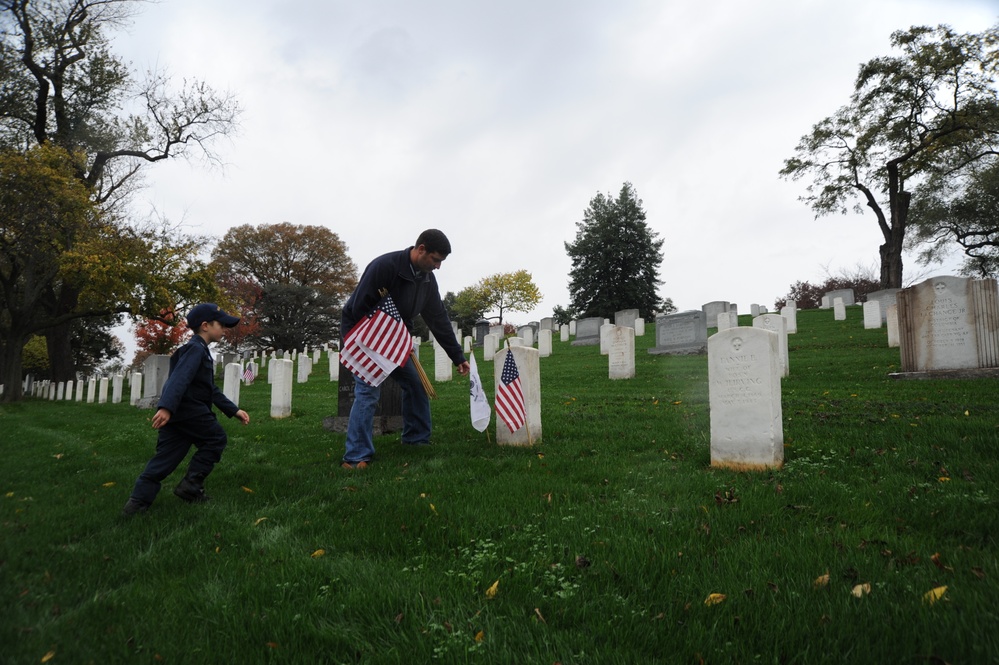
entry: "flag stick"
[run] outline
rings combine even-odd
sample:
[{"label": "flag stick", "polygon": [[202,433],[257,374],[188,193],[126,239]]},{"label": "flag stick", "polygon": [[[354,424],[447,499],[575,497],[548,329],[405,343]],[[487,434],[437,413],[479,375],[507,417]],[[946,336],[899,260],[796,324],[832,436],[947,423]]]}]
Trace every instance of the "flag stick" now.
[{"label": "flag stick", "polygon": [[436,399],[437,397],[435,390],[430,382],[428,377],[416,356],[415,351],[411,353],[411,357],[415,365],[420,376],[421,381],[426,393],[430,399]]}]

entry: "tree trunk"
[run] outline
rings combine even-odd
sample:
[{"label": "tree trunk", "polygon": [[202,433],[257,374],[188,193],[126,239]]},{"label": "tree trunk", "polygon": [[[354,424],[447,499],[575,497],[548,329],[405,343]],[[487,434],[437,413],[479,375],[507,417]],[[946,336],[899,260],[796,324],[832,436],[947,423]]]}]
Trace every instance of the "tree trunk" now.
[{"label": "tree trunk", "polygon": [[75,380],[76,370],[72,352],[71,337],[71,326],[70,321],[45,330],[46,343],[51,373],[52,382]]},{"label": "tree trunk", "polygon": [[4,386],[3,393],[0,397],[0,402],[12,402],[19,401],[22,397],[22,370],[23,366],[22,355],[24,340],[16,335],[12,335],[4,343],[0,343],[0,383]]}]

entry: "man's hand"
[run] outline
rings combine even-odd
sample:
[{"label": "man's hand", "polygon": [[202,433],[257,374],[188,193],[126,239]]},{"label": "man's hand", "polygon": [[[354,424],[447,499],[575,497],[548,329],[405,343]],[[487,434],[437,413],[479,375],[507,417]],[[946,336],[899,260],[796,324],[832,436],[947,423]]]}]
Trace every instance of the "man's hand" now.
[{"label": "man's hand", "polygon": [[464,376],[468,375],[470,369],[470,365],[468,361],[466,361],[457,366],[457,370],[460,375]]},{"label": "man's hand", "polygon": [[154,415],[152,419],[152,427],[155,429],[159,429],[169,422],[171,414],[166,408],[159,408]]}]

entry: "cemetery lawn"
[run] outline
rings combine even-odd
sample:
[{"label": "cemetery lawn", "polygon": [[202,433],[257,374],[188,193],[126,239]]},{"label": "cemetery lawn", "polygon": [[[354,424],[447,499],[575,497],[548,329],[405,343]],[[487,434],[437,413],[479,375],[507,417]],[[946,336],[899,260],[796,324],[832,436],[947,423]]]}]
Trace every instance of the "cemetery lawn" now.
[{"label": "cemetery lawn", "polygon": [[[901,381],[887,377],[899,367],[899,350],[887,348],[885,330],[863,330],[861,308],[849,306],[847,321],[835,322],[831,310],[798,312],[799,332],[789,338],[791,375],[783,381],[784,468],[768,472],[740,473],[710,468],[707,357],[653,356],[654,328],[637,339],[637,379],[610,381],[599,349],[555,342],[553,357],[541,359],[543,441],[532,448],[500,448],[469,426],[467,379],[436,385],[434,446],[406,448],[392,435],[377,438],[378,458],[367,471],[341,470],[343,436],[323,430],[321,420],[337,411],[324,357],[307,384],[294,384],[292,418],[271,421],[266,380],[242,388],[241,405],[252,415],[249,427],[223,418],[230,445],[208,483],[211,504],[187,506],[171,494],[184,468],[170,478],[149,513],[128,520],[118,514],[155,444],[151,412],[123,406],[32,400],[0,407],[0,663],[730,663],[999,663],[999,380]],[[492,365],[478,356],[480,374],[492,399]],[[432,350],[423,346],[424,365],[432,368]]]}]

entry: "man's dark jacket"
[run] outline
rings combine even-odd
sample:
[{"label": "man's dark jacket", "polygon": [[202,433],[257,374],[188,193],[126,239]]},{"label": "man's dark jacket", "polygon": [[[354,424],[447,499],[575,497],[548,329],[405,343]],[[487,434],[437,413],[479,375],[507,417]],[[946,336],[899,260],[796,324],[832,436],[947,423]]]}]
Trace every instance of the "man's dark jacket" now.
[{"label": "man's dark jacket", "polygon": [[436,339],[456,366],[466,361],[461,346],[457,341],[448,316],[440,296],[436,280],[432,271],[415,274],[410,259],[411,247],[404,250],[385,254],[373,260],[365,269],[356,288],[344,306],[341,325],[341,336],[345,336],[363,317],[372,313],[380,300],[379,289],[387,289],[409,331],[413,333],[413,319],[420,314]]},{"label": "man's dark jacket", "polygon": [[174,352],[171,356],[169,374],[156,408],[166,408],[171,414],[170,422],[173,423],[212,413],[212,403],[229,418],[233,417],[240,408],[220,391],[214,381],[214,364],[207,344],[199,335],[194,335],[189,341]]}]

